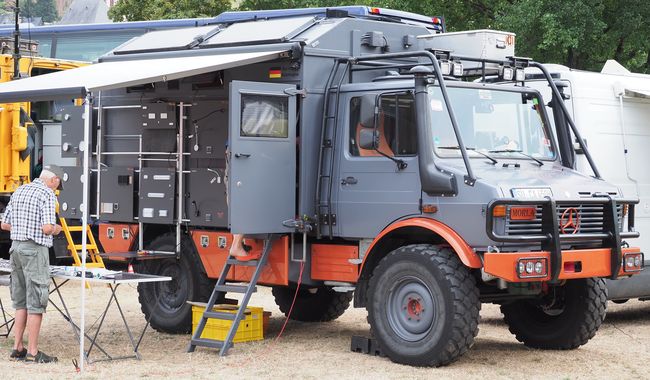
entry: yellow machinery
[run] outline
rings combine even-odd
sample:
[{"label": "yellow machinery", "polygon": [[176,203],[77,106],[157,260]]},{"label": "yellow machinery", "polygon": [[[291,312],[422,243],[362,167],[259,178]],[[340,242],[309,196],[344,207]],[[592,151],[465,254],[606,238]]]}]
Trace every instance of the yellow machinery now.
[{"label": "yellow machinery", "polygon": [[[52,118],[48,104],[40,108],[44,103],[21,102],[15,103],[0,104],[0,216],[4,211],[5,205],[16,188],[23,184],[30,182],[32,171],[38,157],[33,152],[29,152],[30,129],[35,127],[30,116],[32,110],[36,112],[35,120]],[[75,61],[67,61],[50,58],[38,57],[33,57],[34,52],[31,48],[27,51],[23,51],[19,64],[20,77],[33,76],[85,66],[89,63]],[[10,54],[0,54],[0,82],[14,81],[14,57]],[[75,232],[75,227],[71,226],[64,231],[68,244],[70,252],[76,264],[80,262],[75,243],[72,241],[71,232]],[[101,259],[97,260],[96,247],[91,233],[88,238],[93,240],[89,245],[89,255],[94,266],[103,267]],[[10,242],[8,233],[0,230],[0,255],[4,255]],[[91,247],[95,247],[95,250],[91,252]],[[34,145],[38,142],[34,140]],[[39,152],[42,147],[38,147]]]},{"label": "yellow machinery", "polygon": [[[31,110],[31,103],[20,103],[0,104],[0,196],[8,196],[19,186],[30,181],[31,163],[31,157],[21,158],[21,153],[28,148],[28,129],[32,121],[21,120],[21,108],[24,115],[29,115]],[[22,75],[31,75],[36,72],[40,74],[69,69],[87,65],[87,63],[74,61],[66,61],[49,58],[37,57],[23,57],[20,61],[20,71]],[[0,83],[12,80],[14,72],[14,60],[11,54],[1,54],[0,59]]]}]

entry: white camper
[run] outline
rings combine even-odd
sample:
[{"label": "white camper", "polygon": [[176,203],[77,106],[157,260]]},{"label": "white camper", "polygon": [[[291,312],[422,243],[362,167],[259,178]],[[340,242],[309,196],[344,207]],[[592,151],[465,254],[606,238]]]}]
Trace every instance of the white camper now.
[{"label": "white camper", "polygon": [[[632,73],[614,60],[608,60],[600,73],[576,70],[561,65],[551,64],[545,65],[551,75],[564,85],[565,103],[571,112],[575,122],[605,180],[616,185],[625,197],[638,197],[641,203],[636,208],[635,228],[641,233],[637,243],[645,253],[645,267],[650,266],[650,75]],[[647,269],[643,274],[630,279],[609,281],[609,298],[616,301],[622,301],[631,298],[650,298],[650,273]],[[541,91],[545,99],[551,99],[551,91],[546,82],[532,69],[527,75],[527,85],[536,88]],[[591,174],[586,157],[576,148],[576,169]]]}]

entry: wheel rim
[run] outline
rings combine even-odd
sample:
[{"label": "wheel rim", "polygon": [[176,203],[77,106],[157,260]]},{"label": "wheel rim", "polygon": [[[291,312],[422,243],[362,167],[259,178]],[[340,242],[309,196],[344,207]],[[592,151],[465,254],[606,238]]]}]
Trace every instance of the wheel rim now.
[{"label": "wheel rim", "polygon": [[401,279],[392,286],[386,301],[386,308],[388,320],[391,328],[400,338],[410,342],[418,341],[424,338],[431,330],[435,322],[435,313],[437,309],[437,304],[430,289],[426,284],[416,277],[409,276]]},{"label": "wheel rim", "polygon": [[177,261],[164,263],[160,270],[160,275],[171,277],[172,281],[161,282],[156,285],[156,297],[160,297],[159,306],[164,310],[173,312],[184,306],[185,302],[188,298],[189,286],[188,278],[183,274],[184,272]]}]

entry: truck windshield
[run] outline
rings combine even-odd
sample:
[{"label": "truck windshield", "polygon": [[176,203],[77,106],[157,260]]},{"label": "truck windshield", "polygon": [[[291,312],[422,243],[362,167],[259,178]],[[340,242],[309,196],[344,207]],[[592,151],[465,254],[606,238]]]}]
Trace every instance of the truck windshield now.
[{"label": "truck windshield", "polygon": [[[483,89],[460,87],[448,87],[449,96],[465,146],[479,152],[488,153],[492,156],[526,159],[526,155],[541,160],[553,160],[555,156],[549,128],[541,114],[542,104],[536,93],[526,93],[488,89]],[[439,87],[430,86],[428,91],[431,120],[431,127],[433,131],[433,146],[439,157],[460,157],[460,150],[443,148],[458,145],[446,107]]]}]

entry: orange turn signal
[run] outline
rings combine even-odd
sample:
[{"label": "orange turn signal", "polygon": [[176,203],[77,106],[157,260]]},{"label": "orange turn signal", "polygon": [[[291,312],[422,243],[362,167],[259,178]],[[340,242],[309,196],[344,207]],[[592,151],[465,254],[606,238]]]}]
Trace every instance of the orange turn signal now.
[{"label": "orange turn signal", "polygon": [[493,208],[493,217],[505,217],[506,215],[506,206],[504,205],[498,205]]},{"label": "orange turn signal", "polygon": [[425,213],[435,213],[439,210],[437,210],[437,206],[432,204],[423,204],[422,207],[422,212]]}]

